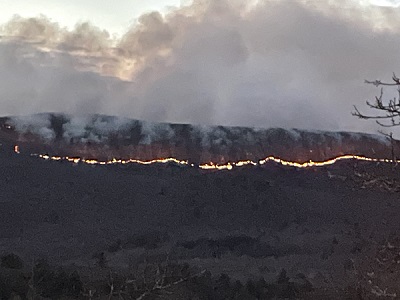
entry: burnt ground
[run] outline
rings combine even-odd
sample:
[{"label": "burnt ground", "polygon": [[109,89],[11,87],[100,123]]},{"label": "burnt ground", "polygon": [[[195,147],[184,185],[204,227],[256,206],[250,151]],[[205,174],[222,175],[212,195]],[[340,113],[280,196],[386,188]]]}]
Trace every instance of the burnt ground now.
[{"label": "burnt ground", "polygon": [[0,254],[15,253],[26,263],[45,258],[50,264],[78,270],[82,276],[95,280],[111,271],[127,274],[142,263],[161,263],[167,261],[182,264],[186,263],[200,272],[208,271],[213,275],[226,274],[233,280],[244,282],[264,278],[266,282],[273,282],[284,268],[291,281],[302,280],[312,284],[314,291],[303,299],[344,299],[345,292],[352,288],[357,292],[347,299],[360,299],[360,288],[366,300],[382,293],[395,293],[398,289],[396,260],[382,256],[385,251],[397,251],[397,238],[400,228],[400,200],[397,184],[400,180],[400,168],[389,165],[353,161],[341,162],[329,167],[310,169],[299,169],[283,167],[271,163],[261,167],[242,168],[231,171],[208,172],[175,166],[101,166],[75,165],[65,162],[49,162],[25,155],[18,155],[0,148]]}]

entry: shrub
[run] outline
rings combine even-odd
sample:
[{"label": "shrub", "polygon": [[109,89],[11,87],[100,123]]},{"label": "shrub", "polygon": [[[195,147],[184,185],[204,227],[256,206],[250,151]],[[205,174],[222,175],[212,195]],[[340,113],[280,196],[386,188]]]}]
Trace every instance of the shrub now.
[{"label": "shrub", "polygon": [[3,268],[14,269],[22,269],[23,267],[23,262],[19,256],[15,254],[11,253],[1,257],[1,265]]},{"label": "shrub", "polygon": [[142,234],[134,235],[128,238],[124,245],[125,248],[137,248],[154,249],[158,248],[164,243],[169,241],[169,235],[166,233],[155,231],[157,232],[151,232]]},{"label": "shrub", "polygon": [[60,268],[54,271],[45,260],[41,260],[34,266],[33,275],[34,273],[33,281],[35,286],[38,290],[40,296],[47,298],[56,299],[62,296],[66,296],[77,297],[82,292],[83,286],[78,273],[74,272],[69,274]]},{"label": "shrub", "polygon": [[122,243],[121,239],[118,239],[108,247],[108,252],[113,253],[117,252],[122,249]]}]

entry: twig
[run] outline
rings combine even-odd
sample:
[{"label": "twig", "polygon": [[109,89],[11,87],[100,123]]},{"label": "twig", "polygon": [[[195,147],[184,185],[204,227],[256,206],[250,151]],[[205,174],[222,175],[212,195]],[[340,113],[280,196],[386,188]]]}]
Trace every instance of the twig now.
[{"label": "twig", "polygon": [[182,278],[179,280],[166,285],[162,286],[155,284],[153,288],[152,289],[145,292],[137,298],[135,299],[137,300],[141,300],[148,295],[156,291],[164,290],[176,285],[177,285],[190,279],[193,278],[203,275],[206,271],[207,270],[204,270],[199,273],[183,278]]}]

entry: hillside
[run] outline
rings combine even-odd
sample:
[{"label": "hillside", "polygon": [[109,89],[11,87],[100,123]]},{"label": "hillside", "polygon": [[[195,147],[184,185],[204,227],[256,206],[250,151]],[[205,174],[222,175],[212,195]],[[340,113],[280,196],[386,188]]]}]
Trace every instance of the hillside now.
[{"label": "hillside", "polygon": [[[251,160],[256,162],[269,156],[273,156],[292,161],[303,162],[311,160],[320,161],[347,154],[360,155],[378,158],[392,158],[390,143],[382,136],[362,133],[310,131],[294,129],[289,130],[278,128],[265,129],[257,128],[210,126],[197,126],[185,124],[152,123],[148,122],[97,115],[82,117],[74,117],[58,114],[40,114],[23,117],[5,117],[0,119],[0,139],[12,145],[19,145],[21,150],[26,153],[46,154],[104,160],[115,158],[147,160],[170,157],[196,164],[209,163],[221,164],[243,160]],[[395,145],[396,150],[400,145]]]},{"label": "hillside", "polygon": [[[175,154],[179,157],[201,161],[201,157],[230,160],[245,154],[249,157],[262,157],[271,154],[296,160],[320,159],[346,153],[354,153],[382,157],[390,147],[379,137],[365,134],[312,132],[278,129],[262,130],[258,129],[213,127],[204,134],[195,137],[193,126],[163,124],[158,126],[172,130],[167,140],[158,139],[158,135],[126,135],[144,126],[138,121],[129,121],[126,131],[105,131],[104,125],[100,136],[98,127],[92,126],[83,133],[67,139],[66,126],[55,125],[66,116],[47,115],[52,125],[35,127],[19,124],[9,118],[3,118],[0,140],[0,205],[0,295],[7,300],[13,292],[23,296],[32,292],[32,285],[39,296],[50,298],[66,295],[71,299],[88,299],[89,292],[108,299],[112,280],[116,300],[123,291],[133,299],[268,299],[274,298],[319,299],[372,299],[376,296],[400,294],[396,253],[400,250],[400,242],[397,238],[400,182],[398,167],[392,164],[353,160],[340,161],[328,166],[301,169],[283,166],[272,161],[256,166],[246,166],[229,171],[212,172],[195,168],[180,168],[173,164],[140,165],[136,164],[94,165],[42,160],[30,154],[43,152],[101,157],[120,156],[151,158],[148,149],[159,149],[159,154]],[[215,132],[224,132],[226,137],[218,141],[222,148],[216,147]],[[16,144],[22,148],[20,154],[13,151]],[[35,272],[51,276],[36,278]],[[211,141],[207,146],[199,137]],[[13,255],[22,258],[21,264]],[[53,280],[63,281],[61,286]],[[43,259],[56,269],[51,269]],[[255,140],[268,142],[257,144]]]},{"label": "hillside", "polygon": [[[392,250],[394,256],[400,245],[395,238],[400,225],[398,193],[400,186],[398,168],[388,164],[352,161],[343,161],[327,167],[303,169],[289,168],[270,162],[257,168],[245,167],[232,171],[211,172],[190,168],[177,168],[172,165],[125,165],[93,166],[56,161],[44,161],[24,153],[15,154],[3,140],[0,152],[0,203],[0,255],[15,253],[25,262],[22,271],[28,287],[31,262],[44,257],[51,265],[64,267],[71,276],[77,271],[85,285],[83,289],[87,294],[90,286],[97,286],[97,295],[108,295],[110,274],[124,280],[141,277],[142,272],[157,272],[151,266],[163,265],[186,266],[196,275],[194,280],[179,273],[173,282],[182,282],[159,293],[151,293],[146,299],[189,299],[195,295],[201,299],[220,299],[222,291],[233,291],[235,281],[239,280],[244,284],[249,280],[256,282],[263,277],[266,283],[261,284],[274,295],[284,295],[283,290],[300,299],[355,299],[358,292],[373,297],[373,284],[391,293],[398,292],[398,268],[391,260],[380,265],[375,260]],[[256,299],[250,285],[236,286],[241,299]],[[230,283],[222,290],[215,290],[222,272],[230,278]],[[9,271],[3,265],[0,269],[0,275],[17,276],[19,271]],[[217,281],[208,281],[203,277],[204,271]],[[9,286],[0,277],[0,287]],[[280,277],[282,283],[273,283]],[[140,287],[135,294],[141,296]]]}]

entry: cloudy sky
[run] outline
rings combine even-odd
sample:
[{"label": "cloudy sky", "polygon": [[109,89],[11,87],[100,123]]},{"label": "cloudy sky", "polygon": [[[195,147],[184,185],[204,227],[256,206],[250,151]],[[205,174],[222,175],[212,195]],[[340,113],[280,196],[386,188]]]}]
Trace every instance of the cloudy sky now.
[{"label": "cloudy sky", "polygon": [[24,17],[36,17],[42,14],[61,24],[61,26],[66,26],[72,29],[77,22],[90,21],[98,26],[106,29],[111,33],[121,34],[127,30],[137,17],[144,13],[155,10],[159,10],[164,12],[180,6],[181,0],[119,0],[116,2],[104,0],[72,0],[68,1],[60,0],[34,0],[30,1],[22,0],[0,0],[0,22],[4,23],[13,17],[13,15],[18,14]]},{"label": "cloudy sky", "polygon": [[[298,128],[332,130],[376,131],[375,123],[356,119],[350,114],[354,103],[363,109],[365,100],[373,98],[379,91],[373,86],[364,84],[364,79],[380,79],[389,81],[393,72],[400,71],[400,1],[312,0],[193,0],[159,0],[119,0],[117,4],[101,0],[54,0],[10,1],[0,0],[0,115],[17,115],[51,111],[78,114],[101,113],[148,120],[186,123]],[[388,98],[396,93],[388,88],[385,92]]]}]

